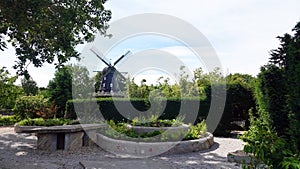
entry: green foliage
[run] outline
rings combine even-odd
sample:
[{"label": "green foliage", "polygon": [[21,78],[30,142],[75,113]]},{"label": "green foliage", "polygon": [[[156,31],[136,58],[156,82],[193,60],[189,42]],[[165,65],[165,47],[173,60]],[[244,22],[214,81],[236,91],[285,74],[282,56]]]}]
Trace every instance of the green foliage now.
[{"label": "green foliage", "polygon": [[75,99],[79,99],[88,98],[94,92],[93,85],[93,80],[89,77],[89,73],[86,67],[83,67],[79,65],[70,65],[57,69],[57,70],[54,75],[54,78],[49,82],[48,87],[48,94],[50,98],[50,101],[54,103],[58,107],[58,111],[57,112],[56,117],[63,117],[66,110],[66,104],[68,100]]},{"label": "green foliage", "polygon": [[100,91],[101,82],[102,72],[103,71],[101,71],[97,72],[97,73],[93,78],[94,82],[94,86],[95,90],[96,93]]},{"label": "green foliage", "polygon": [[[136,115],[149,110],[150,106],[149,101],[145,99],[135,98],[118,98],[99,98],[98,99],[80,100],[71,100],[67,102],[67,108],[65,116],[67,118],[75,119],[79,116],[81,118],[89,118],[89,120],[101,120],[100,114],[107,120],[113,120],[116,122],[123,122],[128,120],[126,119],[135,119]],[[159,118],[160,119],[177,119],[181,105],[189,105],[189,112],[185,112],[187,117],[191,113],[197,113],[196,117],[206,117],[209,110],[210,103],[199,99],[200,98],[185,98],[179,99],[175,98],[171,98],[166,101],[166,107],[163,111]],[[118,110],[115,105],[122,107],[122,115]],[[149,116],[154,115],[150,111]],[[194,105],[199,105],[200,101],[200,108]],[[135,108],[133,109],[131,108],[131,104]],[[126,114],[126,117],[122,116]],[[191,123],[187,122],[183,121],[186,123]]]},{"label": "green foliage", "polygon": [[261,72],[258,76],[258,84],[256,92],[257,92],[257,99],[259,107],[264,111],[269,113],[270,120],[270,124],[276,131],[280,136],[285,135],[289,124],[288,113],[284,103],[286,103],[287,90],[286,83],[283,79],[285,77],[282,70],[277,67],[273,65],[266,65],[268,66],[262,67]]},{"label": "green foliage", "polygon": [[24,91],[27,96],[32,95],[36,95],[38,93],[38,89],[37,84],[32,78],[32,77],[27,78],[29,79],[23,78],[21,81],[22,87]]},{"label": "green foliage", "polygon": [[223,78],[218,69],[213,72],[208,74],[204,74],[201,68],[194,70],[194,77],[192,81],[187,80],[191,77],[184,71],[184,66],[180,67],[181,72],[179,76],[179,82],[175,84],[170,84],[170,78],[159,77],[157,80],[157,85],[145,85],[146,79],[142,80],[140,85],[136,84],[133,79],[127,79],[127,94],[132,98],[148,98],[151,94],[151,92],[155,92],[159,91],[161,95],[167,98],[171,98],[192,97],[201,97],[201,99],[205,99],[205,88],[211,84],[209,80],[214,80],[214,82],[218,82]]},{"label": "green foliage", "polygon": [[20,118],[14,115],[12,116],[0,116],[0,126],[14,125],[16,123],[20,121]]},{"label": "green foliage", "polygon": [[[156,141],[162,142],[167,141],[178,141],[179,139],[190,140],[197,139],[206,134],[206,126],[205,121],[204,121],[200,123],[195,126],[192,125],[191,124],[187,134],[184,130],[180,130],[173,132],[166,132],[162,130],[157,130],[152,132],[139,134],[137,133],[133,130],[128,127],[126,123],[115,123],[115,122],[111,120],[106,123],[110,126],[105,130],[104,134],[109,137],[117,139],[123,139],[133,141],[147,141],[151,142]],[[175,120],[170,120],[173,121]]]},{"label": "green foliage", "polygon": [[109,128],[105,130],[105,133],[103,133],[109,137],[117,139],[124,138],[124,137],[128,139],[133,138],[139,138],[139,135],[134,131],[126,126],[126,123],[116,123],[112,120],[111,120],[106,123],[109,125]]},{"label": "green foliage", "polygon": [[37,95],[35,96],[25,96],[19,97],[16,101],[16,103],[14,109],[15,114],[21,118],[21,119],[28,118],[34,118],[38,117],[39,112],[40,112],[44,110],[48,107],[49,104],[48,99],[44,98],[45,97],[41,95]]},{"label": "green foliage", "polygon": [[22,1],[0,0],[0,16],[1,20],[0,33],[0,50],[4,50],[6,47],[6,41],[12,44],[15,49],[18,60],[15,66],[18,70],[18,73],[28,75],[27,70],[27,64],[30,63],[37,67],[42,66],[44,62],[52,64],[55,60],[58,67],[72,58],[78,58],[79,55],[75,48],[78,44],[82,44],[93,39],[95,34],[99,32],[106,35],[107,23],[111,17],[111,12],[104,9],[104,4],[106,0],[101,1],[97,0],[83,1],[84,0],[72,1],[67,0],[53,1]]},{"label": "green foliage", "polygon": [[159,116],[151,115],[150,118],[144,117],[146,116],[138,117],[134,118],[131,123],[134,126],[138,126],[155,127],[164,127],[179,126],[183,124],[183,122],[184,118],[177,117],[179,118],[175,119],[159,119]]},{"label": "green foliage", "polygon": [[184,138],[184,140],[188,140],[200,138],[200,137],[205,135],[207,131],[207,129],[205,120],[201,121],[203,122],[198,123],[195,125],[190,125],[188,132]]},{"label": "green foliage", "polygon": [[299,162],[300,156],[287,149],[287,145],[289,142],[283,137],[279,137],[274,129],[270,128],[270,123],[268,119],[268,113],[260,110],[259,115],[256,119],[251,112],[250,114],[251,126],[249,130],[245,134],[240,137],[246,144],[244,147],[244,151],[247,153],[253,154],[254,158],[252,159],[252,163],[248,164],[249,165],[244,165],[244,168],[254,169],[259,167],[262,163],[266,165],[271,169],[284,168],[298,168],[293,166],[299,166],[300,164]]},{"label": "green foliage", "polygon": [[[280,39],[281,43],[279,48],[271,51],[271,57],[269,63],[261,68],[261,72],[258,77],[255,95],[258,107],[258,112],[251,117],[251,125],[250,130],[241,138],[247,143],[244,150],[249,153],[253,153],[254,157],[255,158],[265,164],[270,168],[300,168],[300,108],[300,54],[300,21],[293,30],[296,34],[292,35],[286,34],[282,37],[277,37]],[[251,166],[245,166],[245,168],[256,168],[255,163]]]},{"label": "green foliage", "polygon": [[16,98],[22,95],[23,95],[23,91],[21,87],[15,86],[14,84],[15,80],[16,82],[17,76],[14,76],[10,77],[10,74],[6,69],[5,67],[0,69],[0,109],[12,109],[15,105]]},{"label": "green foliage", "polygon": [[278,37],[281,43],[279,48],[271,51],[270,65],[271,64],[277,67],[281,70],[284,78],[280,80],[284,85],[279,86],[278,90],[280,90],[284,87],[287,92],[286,95],[286,102],[282,105],[286,105],[284,108],[288,115],[289,122],[288,133],[291,136],[294,147],[293,149],[300,151],[300,86],[299,88],[300,80],[300,23],[299,21],[293,29],[294,35],[286,34],[282,37]]},{"label": "green foliage", "polygon": [[88,98],[88,96],[92,96],[91,95],[94,91],[93,85],[94,81],[89,76],[89,72],[86,67],[78,65],[71,65],[73,66],[68,66],[68,70],[69,68],[72,74],[72,95],[74,99],[77,99]]},{"label": "green foliage", "polygon": [[58,110],[56,116],[56,117],[60,118],[64,116],[65,109],[66,103],[67,101],[72,99],[72,74],[70,68],[71,67],[66,66],[61,68],[60,68],[55,72],[54,77],[50,82],[49,80],[48,89],[49,93],[51,102],[55,102],[53,103],[58,106]]},{"label": "green foliage", "polygon": [[23,126],[53,126],[64,125],[68,125],[79,124],[79,122],[77,121],[73,121],[69,119],[58,118],[48,119],[39,118],[36,118],[32,119],[25,119],[17,123],[18,125]]}]

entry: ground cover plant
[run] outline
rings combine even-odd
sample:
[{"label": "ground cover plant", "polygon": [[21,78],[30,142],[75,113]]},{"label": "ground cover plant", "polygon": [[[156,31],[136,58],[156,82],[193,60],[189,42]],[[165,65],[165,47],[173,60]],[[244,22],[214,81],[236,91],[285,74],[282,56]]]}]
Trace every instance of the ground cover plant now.
[{"label": "ground cover plant", "polygon": [[107,123],[109,127],[105,130],[103,134],[111,138],[124,140],[133,141],[154,142],[178,141],[183,140],[191,140],[198,139],[205,136],[207,131],[206,125],[205,121],[202,121],[202,122],[195,125],[189,125],[188,131],[184,130],[178,130],[175,132],[167,132],[163,129],[159,130],[154,130],[156,131],[146,133],[146,132],[140,134],[136,132],[132,129],[128,127],[128,123],[115,123],[115,122],[111,120],[107,122]]},{"label": "ground cover plant", "polygon": [[80,124],[79,121],[75,120],[73,120],[61,118],[46,119],[40,118],[35,118],[33,119],[27,119],[21,120],[21,121],[17,123],[17,125],[24,126],[52,126],[63,125],[67,125]]},{"label": "ground cover plant", "polygon": [[183,122],[184,118],[182,117],[177,117],[179,118],[168,120],[170,119],[159,119],[158,116],[152,115],[151,114],[150,118],[142,117],[137,118],[139,117],[134,118],[130,124],[134,126],[138,126],[153,127],[164,127],[179,126],[183,125]]},{"label": "ground cover plant", "polygon": [[3,116],[0,116],[0,126],[6,126],[13,125],[21,120],[20,118],[14,115],[9,116],[7,115]]}]

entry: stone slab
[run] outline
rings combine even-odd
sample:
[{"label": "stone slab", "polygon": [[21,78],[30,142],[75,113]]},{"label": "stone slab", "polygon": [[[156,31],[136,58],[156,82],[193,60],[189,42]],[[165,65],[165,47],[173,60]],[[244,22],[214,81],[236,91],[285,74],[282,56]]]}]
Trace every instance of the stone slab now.
[{"label": "stone slab", "polygon": [[83,146],[83,138],[84,132],[77,132],[75,133],[69,133],[65,134],[65,142],[64,149],[67,150],[74,150],[78,149]]},{"label": "stone slab", "polygon": [[61,133],[74,132],[78,132],[84,130],[96,130],[104,127],[106,125],[98,124],[80,124],[76,125],[71,125],[53,126],[48,127],[36,126],[22,126],[16,125],[15,128],[15,132],[18,133]]},{"label": "stone slab", "polygon": [[233,162],[243,164],[250,164],[252,160],[250,156],[251,155],[246,154],[243,150],[238,150],[234,152],[229,152],[227,155],[227,161],[229,162]]},{"label": "stone slab", "polygon": [[42,150],[51,151],[55,151],[57,148],[57,135],[53,134],[37,134],[37,139],[38,137],[37,144],[37,149]]}]

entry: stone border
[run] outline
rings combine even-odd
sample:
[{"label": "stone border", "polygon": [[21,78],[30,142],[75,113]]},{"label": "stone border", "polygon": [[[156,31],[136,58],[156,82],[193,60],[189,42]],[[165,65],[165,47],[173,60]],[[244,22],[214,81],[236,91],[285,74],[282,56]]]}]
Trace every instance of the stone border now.
[{"label": "stone border", "polygon": [[34,130],[42,128],[44,128],[44,126],[25,126],[15,125],[14,128],[14,132],[17,133],[33,133],[32,131],[34,128]]},{"label": "stone border", "polygon": [[110,152],[112,152],[117,155],[135,158],[141,158],[153,156],[163,154],[179,154],[200,151],[209,149],[214,143],[214,138],[211,133],[207,133],[205,137],[199,139],[182,141],[174,142],[138,142],[122,140],[113,139],[105,136],[101,134],[97,133],[97,145],[104,148]]}]

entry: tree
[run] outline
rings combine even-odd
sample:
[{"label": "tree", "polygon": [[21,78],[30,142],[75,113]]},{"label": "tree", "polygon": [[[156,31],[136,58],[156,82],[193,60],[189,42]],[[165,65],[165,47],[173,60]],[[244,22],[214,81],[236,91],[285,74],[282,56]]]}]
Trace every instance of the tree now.
[{"label": "tree", "polygon": [[69,100],[74,99],[87,98],[87,97],[92,95],[94,91],[93,88],[93,80],[89,77],[89,73],[86,67],[83,67],[79,65],[68,65],[58,69],[55,73],[54,78],[49,82],[48,87],[48,92],[50,96],[50,101],[55,103],[54,104],[59,107],[58,108],[58,112],[57,116],[59,117],[63,117],[65,110],[66,102]]},{"label": "tree", "polygon": [[37,67],[41,66],[46,62],[51,64],[55,61],[57,66],[60,66],[72,58],[79,58],[79,54],[74,49],[76,45],[93,40],[94,34],[99,31],[104,35],[106,35],[107,23],[111,18],[111,12],[105,9],[103,5],[107,0],[78,0],[74,1],[64,0],[21,0],[0,0],[0,50],[4,50],[7,42],[12,44],[15,49],[18,60],[14,68],[18,70],[18,74],[23,75],[23,74],[28,75],[27,66],[30,63]]},{"label": "tree", "polygon": [[249,131],[243,136],[243,140],[247,143],[244,149],[247,153],[252,153],[259,160],[266,164],[270,168],[300,168],[300,102],[300,22],[298,22],[293,30],[295,34],[294,35],[286,34],[282,37],[278,37],[281,43],[277,49],[271,51],[271,57],[268,64],[262,67],[258,79],[256,86],[256,91],[255,95],[258,106],[258,110],[257,114],[251,117],[251,126]]},{"label": "tree", "polygon": [[288,130],[292,140],[294,144],[293,148],[298,150],[299,153],[300,149],[300,85],[299,87],[300,81],[300,23],[299,21],[292,30],[294,33],[294,35],[286,34],[282,37],[278,37],[281,43],[279,48],[271,51],[270,65],[271,63],[280,69],[282,73],[281,74],[284,78],[280,80],[284,83],[281,87],[285,87],[287,92],[286,97],[286,104],[285,109],[288,114],[289,121],[290,121]]},{"label": "tree", "polygon": [[86,67],[85,67],[78,65],[71,65],[73,66],[68,66],[68,69],[70,69],[72,78],[72,89],[73,97],[74,99],[83,98],[87,98],[87,97],[92,95],[95,91],[93,85],[94,85],[94,81],[89,77],[89,72]]},{"label": "tree", "polygon": [[32,95],[36,95],[38,93],[38,89],[37,84],[32,78],[33,77],[29,77],[27,80],[27,78],[23,78],[21,81],[22,87],[24,91],[27,96]]},{"label": "tree", "polygon": [[95,75],[93,79],[94,79],[94,84],[95,92],[99,92],[100,90],[101,83],[102,71],[98,71],[96,75]]},{"label": "tree", "polygon": [[70,69],[68,66],[64,66],[64,67],[57,69],[57,70],[54,75],[54,77],[53,79],[49,81],[48,88],[49,93],[51,102],[55,102],[53,103],[58,106],[58,111],[57,109],[56,117],[63,117],[64,115],[66,103],[67,101],[72,99],[72,74]]},{"label": "tree", "polygon": [[21,87],[17,86],[14,85],[15,80],[16,82],[17,76],[13,76],[11,77],[9,72],[7,71],[5,67],[4,67],[0,69],[0,109],[10,109],[14,108],[15,102],[17,97],[21,96],[23,93],[23,91]]}]

